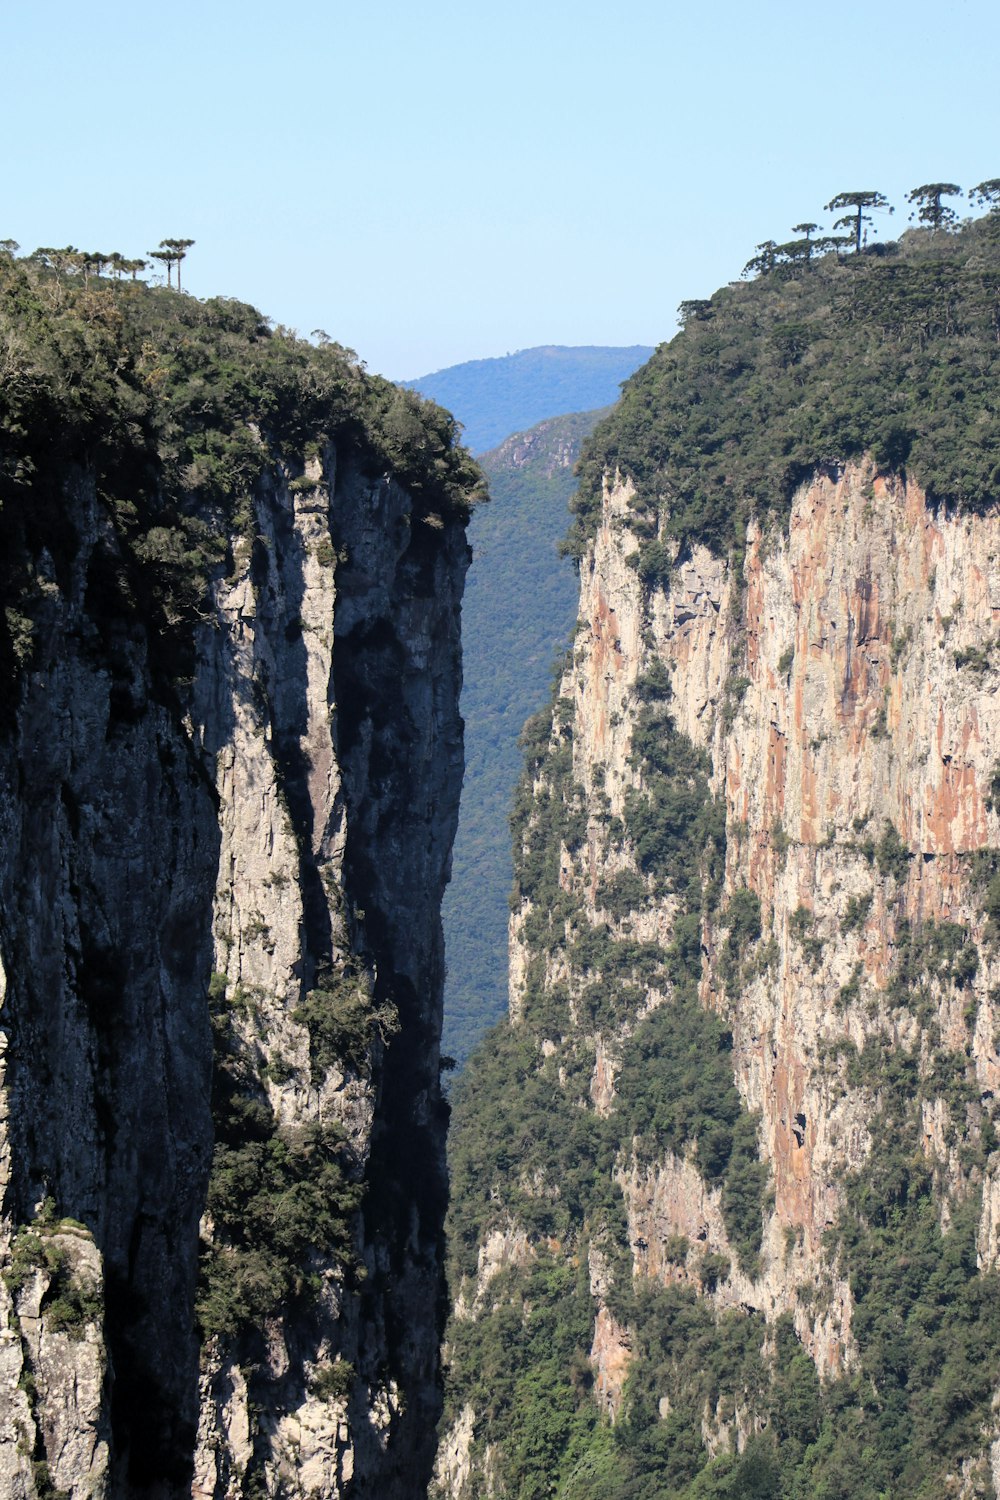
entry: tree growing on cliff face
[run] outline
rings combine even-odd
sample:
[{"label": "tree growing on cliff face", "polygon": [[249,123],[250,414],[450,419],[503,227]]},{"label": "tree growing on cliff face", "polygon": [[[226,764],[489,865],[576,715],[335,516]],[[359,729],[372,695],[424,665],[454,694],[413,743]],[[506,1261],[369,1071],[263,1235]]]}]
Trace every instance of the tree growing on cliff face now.
[{"label": "tree growing on cliff face", "polygon": [[853,190],[840,193],[824,206],[826,212],[835,212],[842,209],[851,209],[850,213],[846,214],[835,222],[833,226],[835,230],[842,227],[849,228],[853,233],[856,252],[860,252],[864,225],[870,225],[873,221],[870,213],[865,211],[886,209],[890,214],[894,211],[887,198],[880,192],[873,190]]},{"label": "tree growing on cliff face", "polygon": [[954,209],[942,203],[942,197],[959,195],[961,190],[958,185],[951,183],[933,183],[914,188],[907,196],[907,201],[915,206],[915,211],[909,215],[911,219],[934,230],[947,229],[958,222],[958,214]]}]

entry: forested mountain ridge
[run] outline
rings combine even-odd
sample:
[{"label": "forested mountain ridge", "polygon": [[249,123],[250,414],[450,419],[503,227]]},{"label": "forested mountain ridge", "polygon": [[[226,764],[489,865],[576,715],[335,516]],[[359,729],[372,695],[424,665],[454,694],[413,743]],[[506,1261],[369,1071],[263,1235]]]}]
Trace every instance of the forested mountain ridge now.
[{"label": "forested mountain ridge", "polygon": [[490,488],[491,504],[478,509],[468,530],[474,554],[463,603],[463,715],[466,725],[466,773],[450,883],[443,903],[447,969],[443,1050],[461,1064],[481,1035],[505,1013],[507,998],[508,897],[513,874],[508,821],[520,764],[517,738],[525,719],[546,701],[554,662],[573,620],[577,593],[574,566],[557,552],[567,527],[569,498],[575,487],[574,467],[583,441],[604,413],[600,411],[551,418],[526,432],[514,435],[480,460]]},{"label": "forested mountain ridge", "polygon": [[438,1081],[444,958],[440,914],[462,774],[460,600],[468,556],[465,527],[483,480],[443,410],[364,372],[348,350],[299,342],[246,305],[65,271],[0,251],[0,1192],[0,1492],[17,1500],[219,1500],[369,1494],[415,1500],[425,1493],[438,1410],[447,1108]]},{"label": "forested mountain ridge", "polygon": [[463,426],[463,441],[477,454],[490,450],[515,433],[521,432],[550,417],[590,411],[615,401],[620,384],[652,354],[652,347],[541,346],[494,358],[470,361],[403,383],[454,412]]},{"label": "forested mountain ridge", "polygon": [[470,1060],[454,1094],[446,1410],[435,1492],[452,1498],[559,1495],[561,1500],[816,1500],[993,1495],[1000,1480],[999,1158],[994,1113],[1000,1075],[1000,793],[1000,587],[999,430],[1000,222],[994,214],[953,234],[915,232],[881,252],[777,267],[689,308],[686,328],[639,372],[586,446],[573,543],[581,564],[578,626],[551,704],[529,723],[515,818],[510,1015]]}]

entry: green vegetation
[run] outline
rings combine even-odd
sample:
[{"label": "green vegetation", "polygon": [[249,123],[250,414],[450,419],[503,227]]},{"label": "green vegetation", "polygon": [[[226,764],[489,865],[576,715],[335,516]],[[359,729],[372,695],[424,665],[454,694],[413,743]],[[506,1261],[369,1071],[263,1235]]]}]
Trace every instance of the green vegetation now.
[{"label": "green vegetation", "polygon": [[[262,481],[279,477],[280,464],[303,462],[307,443],[330,441],[374,477],[390,470],[412,493],[418,513],[466,514],[481,485],[478,468],[457,442],[457,426],[447,412],[362,370],[351,352],[329,342],[318,349],[267,323],[253,307],[219,297],[203,302],[144,285],[55,269],[51,257],[23,258],[0,253],[0,345],[5,349],[0,395],[0,575],[6,610],[0,622],[0,671],[7,679],[31,655],[35,616],[45,607],[46,588],[66,585],[79,542],[65,522],[64,491],[90,477],[98,497],[101,540],[92,557],[87,584],[91,615],[112,624],[137,613],[147,625],[155,669],[162,681],[190,675],[192,633],[203,612],[210,580],[227,568],[229,540],[252,525],[249,501]],[[40,571],[45,553],[54,577]]]},{"label": "green vegetation", "polygon": [[722,1186],[723,1218],[743,1268],[753,1274],[757,1268],[768,1172],[759,1158],[755,1117],[747,1115],[733,1081],[732,1038],[721,1019],[699,1005],[695,995],[686,995],[683,1000],[656,1008],[641,1024],[627,1050],[618,1083],[620,1119],[616,1122],[619,1142],[638,1135],[640,1154],[654,1161],[669,1151],[681,1156],[690,1151],[696,1167],[711,1186]]},{"label": "green vegetation", "polygon": [[882,836],[874,847],[874,856],[877,867],[881,874],[902,883],[907,877],[911,854],[894,825],[888,819],[884,825]]},{"label": "green vegetation", "polygon": [[868,917],[872,905],[873,895],[869,892],[857,897],[853,896],[848,899],[841,925],[841,932],[845,934],[858,929],[863,926]]},{"label": "green vegetation", "polygon": [[957,923],[929,921],[913,926],[905,920],[900,923],[896,938],[897,963],[886,996],[893,1005],[909,1009],[925,1027],[936,1009],[929,987],[933,984],[967,990],[978,972],[979,954],[966,928]]},{"label": "green vegetation", "polygon": [[647,554],[673,538],[682,549],[700,541],[719,554],[740,546],[748,516],[783,527],[793,491],[812,471],[870,453],[882,469],[905,469],[926,488],[931,501],[974,511],[990,504],[1000,485],[1000,445],[994,415],[1000,356],[995,330],[999,318],[1000,217],[992,213],[952,234],[914,229],[898,241],[847,256],[829,254],[773,265],[749,285],[729,285],[706,302],[688,305],[685,328],[625,385],[621,403],[584,448],[572,546],[579,554],[598,516],[602,473],[619,465],[637,484],[639,507],[654,516]]},{"label": "green vegetation", "polygon": [[[863,1169],[847,1180],[846,1204],[836,1235],[856,1305],[854,1328],[861,1352],[861,1366],[854,1376],[833,1386],[825,1397],[830,1416],[813,1457],[810,1495],[832,1493],[830,1478],[851,1471],[850,1451],[866,1453],[865,1473],[856,1472],[844,1493],[860,1500],[909,1495],[931,1500],[943,1493],[942,1476],[946,1466],[977,1450],[990,1403],[1000,1349],[1000,1276],[978,1273],[975,1240],[981,1201],[975,1192],[951,1204],[951,1227],[944,1233],[931,1168],[920,1148],[920,1100],[928,1091],[917,1084],[915,1060],[904,1055],[891,1060],[882,1055],[876,1075],[884,1105],[871,1126],[877,1146]],[[983,1145],[988,1150],[993,1139],[991,1126]]]},{"label": "green vegetation", "polygon": [[943,198],[960,195],[961,189],[957,184],[940,182],[916,187],[907,196],[907,202],[915,206],[910,218],[932,230],[951,229],[958,221],[958,214],[954,209],[942,202]]},{"label": "green vegetation", "polygon": [[376,1034],[384,1044],[399,1031],[399,1019],[395,1008],[386,1004],[376,1007],[373,1003],[370,979],[349,969],[330,974],[318,988],[309,991],[305,999],[293,1012],[292,1019],[308,1029],[310,1036],[310,1058],[317,1085],[325,1071],[336,1065],[358,1073],[366,1071],[370,1064],[372,1045]]},{"label": "green vegetation", "polygon": [[984,675],[992,667],[992,659],[997,647],[996,639],[989,639],[980,646],[970,646],[954,653],[955,666],[960,669],[967,668],[979,676]]},{"label": "green vegetation", "polygon": [[683,894],[689,903],[700,907],[702,888],[702,851],[709,848],[708,897],[713,901],[718,893],[725,842],[724,813],[708,792],[709,763],[707,755],[676,730],[669,709],[669,681],[652,673],[636,684],[637,696],[642,702],[632,734],[632,763],[642,768],[642,787],[628,791],[625,804],[625,826],[637,853],[640,868],[653,876],[658,890]]},{"label": "green vegetation", "polygon": [[824,945],[822,939],[814,934],[814,914],[803,905],[799,905],[792,914],[789,921],[789,930],[793,939],[800,947],[811,968],[816,969],[822,960]]},{"label": "green vegetation", "polygon": [[[234,1032],[222,976],[214,976],[209,995],[215,1047],[212,1101],[216,1135],[206,1206],[212,1233],[203,1246],[196,1311],[203,1334],[236,1337],[262,1330],[263,1321],[296,1299],[316,1298],[322,1288],[319,1270],[333,1263],[344,1278],[357,1279],[362,1272],[354,1252],[355,1220],[362,1202],[363,1187],[355,1178],[340,1128],[330,1124],[280,1129],[246,1050]],[[330,1031],[324,1018],[311,1033],[315,1066],[326,1048],[350,1026],[350,1038],[369,1037],[371,1024],[337,1010]]]},{"label": "green vegetation", "polygon": [[[203,1333],[229,1335],[260,1328],[265,1318],[287,1308],[294,1297],[315,1297],[320,1289],[318,1266],[334,1259],[341,1268],[357,1272],[352,1243],[352,1216],[361,1204],[361,1187],[347,1179],[343,1165],[343,1138],[331,1125],[279,1132],[263,1105],[253,1112],[248,1104],[241,1113],[239,1138],[232,1144],[220,1140],[214,1152],[207,1204],[213,1227],[213,1240],[204,1252],[197,1314]],[[256,1125],[257,1135],[246,1135]]]},{"label": "green vegetation", "polygon": [[75,1341],[81,1340],[89,1327],[100,1324],[103,1318],[103,1300],[98,1289],[75,1275],[71,1256],[65,1246],[56,1242],[51,1233],[60,1226],[42,1214],[33,1225],[22,1227],[16,1236],[8,1266],[3,1273],[4,1285],[15,1298],[39,1270],[47,1276],[47,1289],[42,1297],[41,1310],[46,1326],[53,1332],[65,1332]]},{"label": "green vegetation", "polygon": [[314,1375],[310,1382],[310,1392],[320,1400],[329,1401],[344,1400],[349,1395],[356,1375],[353,1365],[339,1358],[333,1363],[322,1368]]},{"label": "green vegetation", "polygon": [[836,212],[842,209],[851,209],[850,213],[834,222],[833,229],[848,228],[853,238],[856,253],[861,251],[864,230],[864,226],[872,224],[871,210],[887,210],[891,213],[887,198],[880,192],[873,190],[856,190],[837,194],[825,207],[826,212]]},{"label": "green vegetation", "polygon": [[[514,1223],[527,1232],[533,1248],[529,1264],[502,1272],[490,1285],[489,1306],[475,1320],[454,1319],[449,1331],[449,1412],[471,1400],[495,1447],[505,1494],[591,1496],[641,1493],[617,1482],[624,1473],[633,1486],[643,1477],[643,1442],[659,1442],[655,1432],[635,1441],[635,1460],[600,1421],[591,1394],[593,1374],[587,1357],[595,1313],[585,1272],[593,1246],[612,1273],[611,1305],[620,1317],[655,1320],[645,1304],[636,1312],[622,1196],[615,1172],[634,1147],[639,1163],[660,1163],[669,1152],[688,1159],[720,1193],[723,1216],[741,1266],[753,1272],[758,1262],[768,1171],[759,1159],[756,1120],[747,1114],[734,1083],[731,1036],[722,1020],[699,1003],[701,918],[718,906],[725,841],[721,810],[709,795],[707,757],[678,732],[669,713],[670,679],[658,664],[636,686],[642,705],[633,734],[633,760],[642,782],[630,795],[624,824],[600,814],[604,838],[631,844],[646,875],[624,869],[602,883],[599,897],[612,917],[668,893],[680,902],[669,949],[613,933],[589,915],[560,879],[563,850],[580,850],[586,827],[583,790],[572,778],[572,708],[558,700],[528,721],[521,739],[526,764],[512,816],[515,863],[514,905],[530,950],[520,1023],[498,1026],[476,1051],[455,1086],[451,1144],[450,1278],[453,1292],[475,1275],[478,1250],[490,1231]],[[717,919],[725,926],[731,963],[738,973],[761,938],[760,905],[752,891],[737,891]],[[600,1114],[588,1101],[594,1055],[586,1031],[621,1028],[612,1113]],[[667,1298],[663,1337],[684,1337],[693,1318],[708,1346],[715,1316],[689,1289]],[[702,1285],[712,1285],[730,1274],[728,1258],[704,1254],[695,1261]],[[659,1353],[643,1353],[635,1380],[657,1379]],[[552,963],[568,966],[569,983],[552,981]],[[692,1449],[686,1440],[676,1473],[690,1465]],[[642,1017],[650,990],[665,1000]],[[742,1331],[745,1320],[736,1316],[724,1326]],[[651,1425],[643,1404],[642,1432]]]},{"label": "green vegetation", "polygon": [[186,256],[189,248],[195,243],[193,239],[173,238],[168,238],[160,241],[159,248],[148,252],[151,258],[165,264],[167,272],[167,286],[171,286],[171,273],[173,265],[177,265],[177,291],[181,290],[181,263]]}]

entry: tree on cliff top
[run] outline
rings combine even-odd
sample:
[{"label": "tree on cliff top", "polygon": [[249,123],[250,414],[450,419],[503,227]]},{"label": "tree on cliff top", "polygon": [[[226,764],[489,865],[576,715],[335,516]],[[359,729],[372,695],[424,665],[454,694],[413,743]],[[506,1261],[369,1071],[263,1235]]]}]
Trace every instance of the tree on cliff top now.
[{"label": "tree on cliff top", "polygon": [[177,289],[181,290],[181,275],[180,268],[182,260],[186,257],[188,249],[196,243],[193,238],[165,238],[159,243],[164,250],[172,253],[174,261],[177,267]]},{"label": "tree on cliff top", "polygon": [[188,248],[196,242],[192,239],[170,238],[165,238],[160,241],[159,248],[148,252],[152,258],[166,264],[167,270],[167,286],[171,285],[171,272],[173,264],[177,264],[177,289],[181,290],[180,269],[180,263],[186,256]]},{"label": "tree on cliff top", "polygon": [[909,217],[934,230],[948,228],[958,222],[958,213],[941,201],[944,196],[953,196],[962,192],[958,185],[950,183],[932,183],[915,188],[907,196],[907,201],[915,205],[917,209]]},{"label": "tree on cliff top", "polygon": [[840,193],[825,205],[825,211],[834,212],[848,208],[853,211],[834,222],[833,228],[847,227],[851,229],[854,235],[856,252],[860,252],[864,225],[873,222],[870,214],[864,210],[887,209],[890,214],[894,211],[887,198],[880,192],[873,190],[853,190]]},{"label": "tree on cliff top", "polygon": [[969,189],[968,195],[969,199],[981,207],[989,205],[990,214],[1000,213],[1000,178],[986,180]]},{"label": "tree on cliff top", "polygon": [[748,261],[740,274],[745,278],[752,274],[765,274],[773,269],[778,259],[780,247],[772,240],[766,240],[755,247],[759,253]]}]

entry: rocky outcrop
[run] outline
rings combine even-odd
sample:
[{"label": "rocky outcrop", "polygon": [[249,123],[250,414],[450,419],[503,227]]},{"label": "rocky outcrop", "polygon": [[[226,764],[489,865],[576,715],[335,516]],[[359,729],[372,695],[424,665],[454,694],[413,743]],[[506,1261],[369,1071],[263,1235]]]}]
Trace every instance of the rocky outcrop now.
[{"label": "rocky outcrop", "polygon": [[168,681],[151,664],[150,622],[101,595],[116,567],[115,538],[84,470],[62,498],[76,543],[70,577],[49,577],[47,605],[0,750],[1,1170],[4,1262],[0,1471],[4,1493],[28,1500],[49,1484],[68,1497],[419,1496],[430,1472],[437,1408],[446,1114],[437,1079],[443,956],[439,916],[461,784],[459,605],[468,551],[460,518],[434,515],[348,445],[320,441],[304,466],[276,451],[212,582],[196,637],[194,680]]}]

